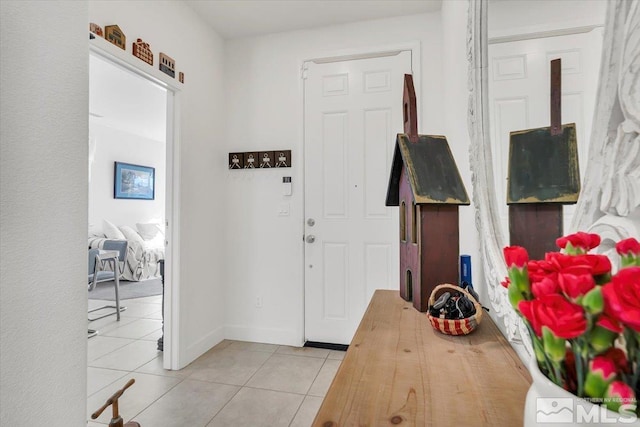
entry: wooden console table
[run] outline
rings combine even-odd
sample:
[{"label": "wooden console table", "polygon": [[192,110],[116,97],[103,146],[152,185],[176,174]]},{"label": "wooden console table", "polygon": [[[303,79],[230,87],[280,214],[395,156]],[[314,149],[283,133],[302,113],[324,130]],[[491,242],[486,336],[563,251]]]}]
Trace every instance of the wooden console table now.
[{"label": "wooden console table", "polygon": [[488,315],[484,316],[477,330],[467,336],[448,336],[435,331],[430,324],[426,314],[416,311],[411,304],[400,298],[397,291],[377,290],[374,295],[312,426],[320,427],[409,425],[414,426],[523,426],[525,396],[531,383],[531,378],[528,371]]}]

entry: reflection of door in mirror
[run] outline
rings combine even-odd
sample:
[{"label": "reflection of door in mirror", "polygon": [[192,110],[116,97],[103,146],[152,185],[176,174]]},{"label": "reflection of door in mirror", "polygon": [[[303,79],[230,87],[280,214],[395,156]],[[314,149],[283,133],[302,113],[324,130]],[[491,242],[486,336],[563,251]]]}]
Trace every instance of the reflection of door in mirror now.
[{"label": "reflection of door in mirror", "polygon": [[[506,204],[507,174],[509,147],[509,133],[513,131],[550,126],[550,60],[562,58],[562,123],[576,123],[580,171],[583,178],[586,166],[599,71],[606,1],[579,2],[563,0],[559,1],[519,1],[515,2],[489,1],[488,68],[491,149],[494,154],[494,178],[498,209],[504,234],[508,235],[508,208]],[[564,206],[564,229],[568,230],[575,206]]]}]

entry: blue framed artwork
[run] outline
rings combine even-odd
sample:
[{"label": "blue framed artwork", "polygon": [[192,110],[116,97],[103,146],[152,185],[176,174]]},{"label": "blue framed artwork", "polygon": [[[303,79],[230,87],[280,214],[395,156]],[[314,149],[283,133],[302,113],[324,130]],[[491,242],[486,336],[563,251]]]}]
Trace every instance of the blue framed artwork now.
[{"label": "blue framed artwork", "polygon": [[156,168],[119,162],[115,162],[114,169],[114,198],[119,199],[131,199],[154,200],[155,192],[155,169]]}]

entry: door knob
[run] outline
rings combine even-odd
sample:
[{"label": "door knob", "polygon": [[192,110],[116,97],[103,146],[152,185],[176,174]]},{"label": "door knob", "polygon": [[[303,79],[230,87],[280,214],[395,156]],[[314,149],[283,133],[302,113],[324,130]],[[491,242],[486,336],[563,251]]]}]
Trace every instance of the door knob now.
[{"label": "door knob", "polygon": [[307,225],[311,227],[313,227],[315,224],[315,220],[313,218],[309,218],[307,221]]},{"label": "door knob", "polygon": [[310,235],[306,236],[306,242],[309,243],[314,243],[315,241],[315,236],[313,235]]}]

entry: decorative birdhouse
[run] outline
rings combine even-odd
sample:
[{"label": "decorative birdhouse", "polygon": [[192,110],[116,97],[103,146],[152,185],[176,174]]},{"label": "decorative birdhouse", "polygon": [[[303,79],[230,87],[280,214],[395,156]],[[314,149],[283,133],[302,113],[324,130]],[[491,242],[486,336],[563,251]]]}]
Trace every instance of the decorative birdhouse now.
[{"label": "decorative birdhouse", "polygon": [[563,204],[572,204],[577,202],[580,191],[580,187],[576,127],[574,123],[561,125],[561,59],[551,60],[550,109],[551,126],[540,128],[510,132],[507,202],[509,209],[510,244],[525,247],[532,259],[543,259],[546,252],[553,252],[557,250],[555,240],[563,235]]},{"label": "decorative birdhouse", "polygon": [[159,55],[159,69],[166,74],[175,79],[175,62],[172,58],[165,54],[161,52]]},{"label": "decorative birdhouse", "polygon": [[400,256],[400,294],[403,299],[411,301],[417,310],[424,312],[428,310],[428,300],[432,290],[438,285],[444,283],[458,283],[459,229],[459,205],[469,205],[470,201],[445,136],[417,135],[417,112],[415,94],[411,75],[405,75],[405,87],[403,104],[405,133],[397,136],[386,201],[386,206],[400,206],[399,222]]},{"label": "decorative birdhouse", "polygon": [[153,54],[150,48],[149,43],[145,43],[142,39],[138,38],[132,45],[132,54],[150,65],[153,65]]},{"label": "decorative birdhouse", "polygon": [[100,37],[104,37],[104,34],[102,29],[98,24],[94,23],[90,23],[89,30],[91,32]]},{"label": "decorative birdhouse", "polygon": [[105,35],[105,39],[117,46],[123,50],[126,50],[126,37],[118,25],[106,25],[104,31]]}]

